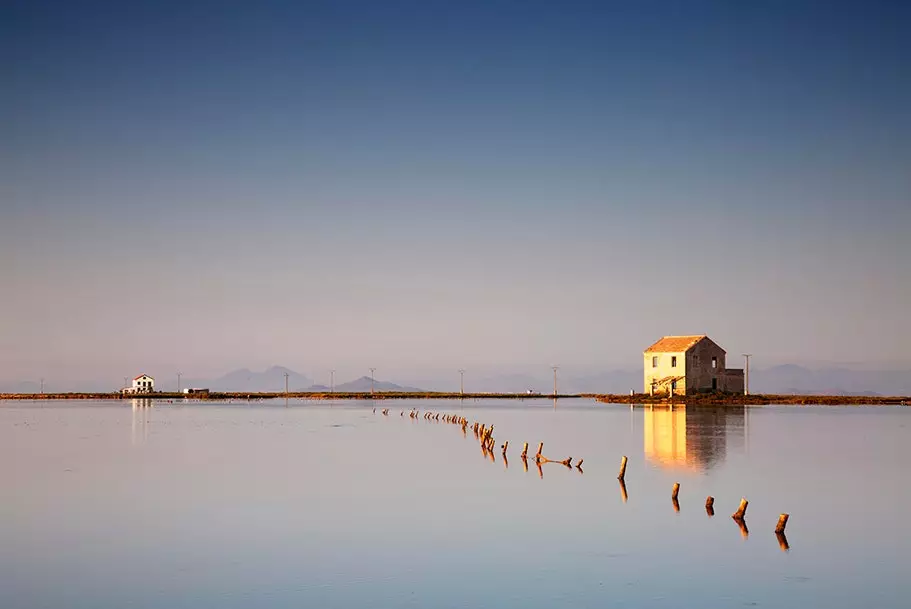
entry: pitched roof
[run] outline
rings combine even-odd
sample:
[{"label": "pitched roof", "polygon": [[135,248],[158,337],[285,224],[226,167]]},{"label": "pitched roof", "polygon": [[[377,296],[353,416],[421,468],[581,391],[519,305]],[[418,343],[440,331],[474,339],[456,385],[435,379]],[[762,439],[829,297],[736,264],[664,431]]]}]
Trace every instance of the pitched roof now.
[{"label": "pitched roof", "polygon": [[148,377],[150,379],[154,380],[153,378],[146,374],[142,374],[132,379],[134,380],[138,380],[144,377]]},{"label": "pitched roof", "polygon": [[646,353],[651,352],[672,352],[670,353],[684,352],[701,340],[708,337],[705,335],[690,335],[686,336],[666,336],[662,338],[645,350]]}]

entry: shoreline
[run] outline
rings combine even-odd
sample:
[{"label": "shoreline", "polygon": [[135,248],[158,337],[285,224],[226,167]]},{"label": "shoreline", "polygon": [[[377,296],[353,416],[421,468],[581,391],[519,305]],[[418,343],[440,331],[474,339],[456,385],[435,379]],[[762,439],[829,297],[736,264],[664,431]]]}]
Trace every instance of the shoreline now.
[{"label": "shoreline", "polygon": [[712,405],[717,406],[742,405],[911,405],[911,396],[842,396],[820,395],[739,395],[706,394],[690,396],[662,397],[643,395],[582,393],[578,394],[557,394],[476,393],[440,392],[334,392],[215,392],[191,394],[164,392],[141,394],[123,395],[118,392],[83,392],[79,393],[13,394],[0,394],[0,401],[42,401],[93,400],[125,401],[134,399],[155,400],[179,400],[216,401],[233,400],[300,399],[319,401],[340,400],[476,400],[480,399],[501,400],[518,400],[591,399],[604,404],[657,405]]}]

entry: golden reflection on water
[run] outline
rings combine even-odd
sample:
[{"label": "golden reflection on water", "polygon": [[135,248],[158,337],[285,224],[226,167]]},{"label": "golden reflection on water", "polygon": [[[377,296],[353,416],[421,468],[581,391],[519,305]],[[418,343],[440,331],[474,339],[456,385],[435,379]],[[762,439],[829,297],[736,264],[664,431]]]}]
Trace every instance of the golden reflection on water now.
[{"label": "golden reflection on water", "polygon": [[134,446],[139,443],[144,443],[148,437],[152,406],[152,400],[148,398],[133,398],[131,401],[132,412],[131,431],[131,442]]},{"label": "golden reflection on water", "polygon": [[729,443],[742,444],[745,440],[745,410],[743,406],[700,406],[671,405],[646,407],[643,420],[644,430],[643,434],[644,451],[647,460],[663,468],[702,471],[710,468],[725,459]]}]

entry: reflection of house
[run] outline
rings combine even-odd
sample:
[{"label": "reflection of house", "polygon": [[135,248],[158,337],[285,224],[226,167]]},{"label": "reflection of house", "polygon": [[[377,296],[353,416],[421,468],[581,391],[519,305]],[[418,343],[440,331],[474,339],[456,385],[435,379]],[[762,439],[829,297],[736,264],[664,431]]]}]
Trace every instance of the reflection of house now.
[{"label": "reflection of house", "polygon": [[154,379],[146,374],[143,374],[133,379],[132,386],[123,389],[123,393],[133,394],[144,393],[150,393],[154,391]]},{"label": "reflection of house", "polygon": [[651,394],[684,395],[707,391],[733,392],[742,393],[744,389],[744,380],[743,369],[726,369],[726,352],[704,334],[695,336],[666,336],[644,351],[644,392]]},{"label": "reflection of house", "polygon": [[646,458],[662,467],[696,470],[707,469],[726,458],[729,439],[733,439],[735,447],[741,445],[745,432],[745,410],[743,406],[725,407],[682,407],[649,406],[645,409],[643,442]]}]

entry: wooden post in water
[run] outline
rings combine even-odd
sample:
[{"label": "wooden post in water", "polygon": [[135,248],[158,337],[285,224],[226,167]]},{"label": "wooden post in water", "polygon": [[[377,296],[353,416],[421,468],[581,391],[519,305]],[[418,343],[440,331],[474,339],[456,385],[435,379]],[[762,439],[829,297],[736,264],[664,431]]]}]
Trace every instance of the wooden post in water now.
[{"label": "wooden post in water", "polygon": [[680,486],[680,484],[675,482],[672,489],[672,498],[673,500],[677,500]]},{"label": "wooden post in water", "polygon": [[502,452],[505,457],[508,447],[508,441],[506,441],[502,446]]},{"label": "wooden post in water", "polygon": [[542,455],[543,447],[543,441],[539,443],[539,444],[536,455],[536,460],[540,460]]},{"label": "wooden post in water", "polygon": [[714,516],[714,509],[713,507],[714,503],[714,499],[712,496],[708,496],[706,500],[705,505],[706,512],[709,517]]},{"label": "wooden post in water", "polygon": [[786,552],[790,549],[788,541],[785,533],[785,529],[790,515],[786,513],[782,513],[779,518],[775,531],[776,536],[781,550]]},{"label": "wooden post in water", "polygon": [[790,515],[786,513],[782,513],[779,518],[778,522],[775,529],[776,534],[784,534],[787,523]]},{"label": "wooden post in water", "polygon": [[528,444],[526,441],[523,446],[523,450],[520,457],[524,459],[528,457],[527,456]]},{"label": "wooden post in water", "polygon": [[624,479],[620,477],[619,481],[622,503],[626,503],[628,499],[627,491]]},{"label": "wooden post in water", "polygon": [[621,460],[621,464],[618,476],[618,479],[622,481],[625,479],[625,473],[628,459],[624,455]]},{"label": "wooden post in water", "polygon": [[735,520],[744,520],[745,516],[749,502],[746,498],[742,498],[740,505],[738,509],[732,516]]}]

